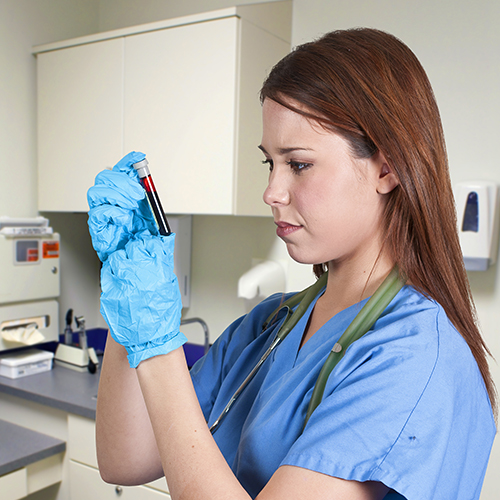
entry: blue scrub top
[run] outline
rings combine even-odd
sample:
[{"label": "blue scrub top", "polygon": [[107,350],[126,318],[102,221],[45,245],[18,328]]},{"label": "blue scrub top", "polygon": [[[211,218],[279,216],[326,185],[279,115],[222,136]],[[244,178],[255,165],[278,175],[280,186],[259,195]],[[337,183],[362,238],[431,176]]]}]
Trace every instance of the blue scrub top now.
[{"label": "blue scrub top", "polygon": [[[393,490],[386,498],[416,500],[467,500],[478,499],[496,429],[488,396],[480,372],[467,344],[453,326],[440,305],[405,285],[366,335],[350,346],[328,380],[323,399],[303,431],[304,419],[315,382],[330,350],[365,303],[356,304],[340,312],[327,323],[299,350],[300,345],[314,302],[289,335],[267,360],[236,402],[213,437],[245,490],[255,498],[280,465],[293,465],[344,479],[363,481],[381,481]],[[215,421],[233,394],[273,340],[281,320],[262,332],[262,324],[286,297],[279,294],[266,299],[247,315],[234,322],[215,343],[207,354],[191,370],[193,383],[209,426]]]}]

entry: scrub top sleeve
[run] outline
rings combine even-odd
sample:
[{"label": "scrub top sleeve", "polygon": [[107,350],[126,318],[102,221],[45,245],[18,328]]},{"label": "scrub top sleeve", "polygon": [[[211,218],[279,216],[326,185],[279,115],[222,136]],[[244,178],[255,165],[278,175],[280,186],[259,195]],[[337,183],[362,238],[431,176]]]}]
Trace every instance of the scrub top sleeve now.
[{"label": "scrub top sleeve", "polygon": [[262,325],[268,317],[279,305],[293,294],[287,294],[277,293],[267,298],[260,303],[249,313],[237,319],[221,334],[210,348],[207,354],[195,363],[191,369],[190,373],[197,396],[204,415],[207,420],[218,394],[220,388],[228,372],[246,347],[262,333]]},{"label": "scrub top sleeve", "polygon": [[491,409],[480,373],[467,345],[440,309],[436,308],[402,318],[369,333],[349,347],[328,381],[324,398],[311,417],[301,436],[295,441],[282,464],[301,467],[344,479],[362,481],[372,480],[382,482],[409,500],[433,499],[438,500],[470,500],[476,497],[481,485],[495,431]]}]

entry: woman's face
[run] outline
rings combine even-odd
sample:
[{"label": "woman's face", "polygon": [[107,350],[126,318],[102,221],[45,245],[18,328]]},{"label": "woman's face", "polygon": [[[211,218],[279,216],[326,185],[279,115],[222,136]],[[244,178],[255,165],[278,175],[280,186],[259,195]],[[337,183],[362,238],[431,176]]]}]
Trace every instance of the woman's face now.
[{"label": "woman's face", "polygon": [[379,152],[369,159],[358,160],[352,157],[348,143],[339,135],[324,129],[317,123],[267,98],[263,105],[263,135],[261,147],[270,169],[269,182],[263,198],[271,208],[277,228],[277,235],[286,243],[289,254],[296,261],[309,264],[329,262],[333,265],[344,263],[365,262],[367,266],[372,266],[381,248],[381,224],[383,208],[386,202],[385,195],[378,192],[381,181],[387,173],[387,166]]}]

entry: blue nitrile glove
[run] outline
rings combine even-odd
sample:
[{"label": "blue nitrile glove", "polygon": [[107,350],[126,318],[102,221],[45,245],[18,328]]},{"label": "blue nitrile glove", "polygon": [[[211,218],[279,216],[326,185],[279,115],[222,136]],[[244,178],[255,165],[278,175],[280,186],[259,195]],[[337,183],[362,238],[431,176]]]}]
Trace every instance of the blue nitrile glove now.
[{"label": "blue nitrile glove", "polygon": [[178,283],[173,269],[174,233],[167,236],[152,236],[147,230],[133,235],[124,248],[114,251],[103,264],[101,275],[101,313],[109,326],[112,337],[127,349],[130,367],[136,368],[141,361],[157,355],[166,354],[184,344],[188,339],[179,331],[182,305]]},{"label": "blue nitrile glove", "polygon": [[104,170],[97,175],[94,186],[89,189],[87,196],[89,207],[89,216],[88,223],[93,246],[102,262],[106,260],[111,253],[118,249],[123,248],[132,235],[147,229],[153,234],[159,234],[144,190],[139,181],[137,172],[131,165],[145,158],[145,154],[138,152],[131,152],[123,158],[110,170]]}]

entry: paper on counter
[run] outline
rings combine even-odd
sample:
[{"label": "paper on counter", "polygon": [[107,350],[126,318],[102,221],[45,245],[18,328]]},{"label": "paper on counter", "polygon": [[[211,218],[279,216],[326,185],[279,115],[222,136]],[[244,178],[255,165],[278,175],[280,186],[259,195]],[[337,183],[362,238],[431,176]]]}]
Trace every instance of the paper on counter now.
[{"label": "paper on counter", "polygon": [[44,335],[38,330],[37,326],[33,325],[32,326],[13,328],[15,329],[2,330],[2,337],[4,341],[10,342],[22,345],[33,345],[44,341],[45,339]]}]

